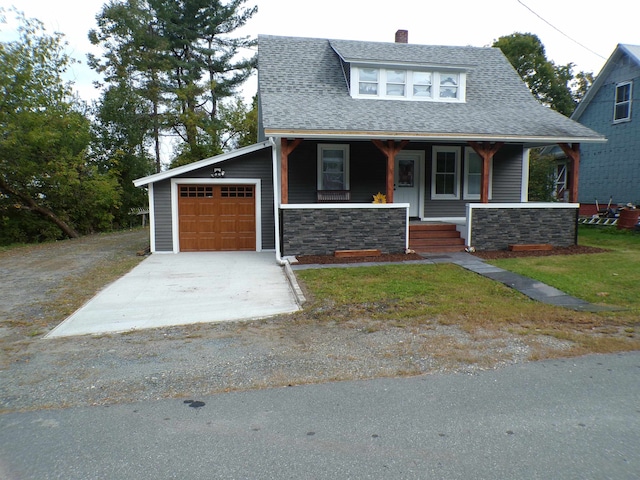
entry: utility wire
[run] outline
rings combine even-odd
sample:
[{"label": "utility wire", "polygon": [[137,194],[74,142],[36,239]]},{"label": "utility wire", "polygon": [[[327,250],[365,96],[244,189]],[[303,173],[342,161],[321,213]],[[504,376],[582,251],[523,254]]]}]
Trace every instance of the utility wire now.
[{"label": "utility wire", "polygon": [[591,53],[605,60],[608,59],[607,58],[594,51],[571,37],[552,24],[533,10],[522,1],[521,0],[517,0],[518,2],[545,23],[576,44],[585,49]]}]

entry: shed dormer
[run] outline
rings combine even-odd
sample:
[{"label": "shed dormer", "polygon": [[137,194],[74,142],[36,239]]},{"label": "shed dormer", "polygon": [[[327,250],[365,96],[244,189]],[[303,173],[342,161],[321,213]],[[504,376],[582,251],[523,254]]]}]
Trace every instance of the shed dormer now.
[{"label": "shed dormer", "polygon": [[381,44],[377,49],[365,48],[358,42],[330,41],[331,46],[340,58],[351,97],[359,99],[370,99],[464,103],[466,99],[466,83],[469,66],[446,62],[444,63],[428,56],[416,57],[412,48],[407,43],[408,34],[400,30],[396,35],[396,44]]}]

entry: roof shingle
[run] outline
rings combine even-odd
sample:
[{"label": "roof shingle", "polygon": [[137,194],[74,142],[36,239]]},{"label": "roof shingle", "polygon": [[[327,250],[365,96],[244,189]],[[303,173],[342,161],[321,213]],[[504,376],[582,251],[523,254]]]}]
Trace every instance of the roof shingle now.
[{"label": "roof shingle", "polygon": [[[603,141],[601,135],[540,104],[533,96],[503,54],[496,48],[441,46],[270,36],[259,36],[258,83],[263,128],[268,136],[297,132],[307,135],[341,136],[378,135],[386,137],[486,139],[541,141]],[[466,103],[457,103],[351,98],[347,79],[349,62],[373,62],[386,64],[460,68],[467,72]]]}]

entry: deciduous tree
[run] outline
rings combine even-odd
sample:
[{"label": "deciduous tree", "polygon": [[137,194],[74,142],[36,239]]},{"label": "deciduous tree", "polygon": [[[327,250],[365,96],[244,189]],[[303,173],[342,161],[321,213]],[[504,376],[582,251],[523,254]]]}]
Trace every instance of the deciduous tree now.
[{"label": "deciduous tree", "polygon": [[528,86],[534,96],[544,104],[569,117],[593,79],[592,73],[579,72],[575,77],[573,73],[574,64],[558,65],[547,58],[544,45],[536,35],[529,33],[516,33],[501,37],[493,43],[494,47],[500,48],[515,69]]},{"label": "deciduous tree", "polygon": [[[3,224],[15,233],[16,238],[3,237],[2,241],[45,239],[33,232],[32,224],[39,218],[55,224],[64,235],[76,238],[80,233],[109,226],[111,219],[109,211],[118,201],[117,184],[109,173],[102,174],[86,161],[86,152],[89,142],[89,122],[83,111],[83,105],[72,96],[70,85],[62,80],[62,75],[71,63],[60,34],[48,35],[41,22],[17,13],[19,24],[17,40],[0,43],[0,184],[0,214]],[[55,231],[47,228],[47,238]]]}]

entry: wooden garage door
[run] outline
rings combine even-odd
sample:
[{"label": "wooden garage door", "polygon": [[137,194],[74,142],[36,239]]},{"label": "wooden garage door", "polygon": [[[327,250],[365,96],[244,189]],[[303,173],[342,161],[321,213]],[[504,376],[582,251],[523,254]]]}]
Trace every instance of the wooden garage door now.
[{"label": "wooden garage door", "polygon": [[256,250],[255,187],[252,185],[178,185],[179,198],[178,205],[180,251],[217,251]]}]

